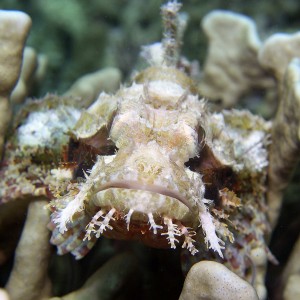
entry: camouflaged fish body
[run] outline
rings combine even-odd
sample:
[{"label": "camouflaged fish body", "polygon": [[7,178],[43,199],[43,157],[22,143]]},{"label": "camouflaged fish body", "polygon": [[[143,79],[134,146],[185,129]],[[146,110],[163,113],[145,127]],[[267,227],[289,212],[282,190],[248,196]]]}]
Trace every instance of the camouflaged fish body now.
[{"label": "camouflaged fish body", "polygon": [[[53,232],[51,241],[58,246],[59,253],[71,252],[78,258],[84,256],[101,235],[118,239],[138,239],[151,246],[160,248],[181,246],[188,249],[194,256],[198,251],[196,243],[214,250],[220,257],[224,257],[224,243],[234,243],[235,234],[242,236],[242,244],[246,237],[244,228],[240,229],[243,214],[249,218],[253,212],[243,211],[243,202],[251,202],[252,209],[257,210],[264,206],[263,186],[265,181],[267,161],[267,140],[270,124],[246,111],[229,111],[211,114],[207,111],[205,102],[196,95],[192,81],[182,71],[169,67],[151,67],[138,75],[134,83],[128,87],[123,87],[114,95],[101,94],[94,104],[84,112],[72,131],[72,139],[76,144],[76,151],[80,153],[74,160],[75,169],[64,164],[51,172],[56,179],[52,191],[56,198],[50,205],[53,212],[50,227]],[[87,164],[78,163],[78,157],[82,157],[87,152],[92,153],[92,158]],[[257,243],[264,243],[263,238],[266,227],[255,233]],[[266,223],[262,213],[260,222]],[[256,194],[254,200],[252,195],[254,190]],[[80,177],[77,171],[82,171]]]},{"label": "camouflaged fish body", "polygon": [[53,178],[51,173],[54,168],[59,165],[63,148],[68,145],[69,139],[68,131],[73,128],[80,116],[81,111],[76,104],[76,99],[60,97],[49,94],[45,98],[33,101],[29,101],[15,116],[12,133],[5,146],[5,155],[1,163],[0,175],[2,179],[0,182],[0,204],[4,204],[8,202],[22,199],[30,199],[44,196],[51,197],[48,187]]}]

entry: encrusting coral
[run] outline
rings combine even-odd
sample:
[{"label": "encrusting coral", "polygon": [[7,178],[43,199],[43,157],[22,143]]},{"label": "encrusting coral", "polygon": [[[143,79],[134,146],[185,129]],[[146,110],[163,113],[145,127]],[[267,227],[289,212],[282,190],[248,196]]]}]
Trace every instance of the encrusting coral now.
[{"label": "encrusting coral", "polygon": [[[231,299],[266,299],[267,294],[264,282],[267,260],[277,262],[268,248],[267,242],[277,218],[282,192],[286,186],[299,150],[299,99],[298,91],[299,61],[294,59],[288,67],[284,78],[270,75],[258,58],[261,46],[255,34],[254,25],[243,17],[226,13],[223,22],[234,22],[238,19],[241,24],[232,42],[233,50],[226,57],[208,59],[202,80],[208,90],[216,90],[224,96],[224,106],[230,106],[238,101],[243,93],[247,93],[254,88],[273,89],[275,80],[281,83],[279,93],[281,100],[274,124],[245,110],[225,110],[211,113],[205,100],[197,95],[197,85],[191,78],[191,64],[179,54],[184,23],[177,15],[181,5],[174,1],[162,6],[162,15],[165,27],[162,42],[145,47],[143,52],[150,66],[135,75],[133,82],[114,91],[120,78],[118,70],[111,69],[112,79],[107,86],[112,86],[111,94],[102,91],[107,82],[103,78],[107,70],[88,75],[77,82],[63,96],[49,95],[40,100],[29,101],[21,107],[13,122],[12,132],[5,145],[5,153],[0,174],[3,179],[0,183],[1,204],[4,209],[22,202],[30,203],[26,224],[16,252],[15,263],[6,287],[12,299],[21,299],[21,291],[26,292],[26,299],[37,299],[42,296],[43,285],[49,288],[46,270],[49,257],[46,228],[48,220],[47,211],[40,208],[46,204],[52,215],[48,227],[52,232],[51,243],[57,246],[58,254],[72,253],[78,260],[87,255],[101,236],[117,240],[138,240],[154,248],[182,248],[182,266],[187,275],[180,299],[221,299],[226,295]],[[132,256],[123,255],[112,259],[78,290],[62,298],[81,299],[85,297],[97,297],[105,287],[107,273],[117,273],[114,268],[124,268],[118,282],[124,286],[138,266]],[[39,252],[40,272],[29,278],[25,265],[34,252]],[[220,69],[220,78],[240,78],[238,85],[232,79],[219,88],[215,81],[206,80],[210,69]],[[233,69],[222,69],[222,62],[232,56],[236,63]],[[28,277],[28,286],[22,287],[17,276]],[[218,23],[221,17],[218,11],[209,15]],[[39,217],[40,226],[35,235],[30,235]],[[287,152],[292,159],[283,162],[282,158]],[[118,289],[112,286],[111,299]],[[253,67],[251,72],[245,67],[248,63]],[[284,136],[286,143],[277,143]],[[247,37],[246,42],[241,38],[245,32]],[[216,28],[212,34],[221,35]],[[271,224],[266,214],[270,214]],[[31,248],[33,237],[35,246]],[[48,289],[46,297],[51,296]]]}]

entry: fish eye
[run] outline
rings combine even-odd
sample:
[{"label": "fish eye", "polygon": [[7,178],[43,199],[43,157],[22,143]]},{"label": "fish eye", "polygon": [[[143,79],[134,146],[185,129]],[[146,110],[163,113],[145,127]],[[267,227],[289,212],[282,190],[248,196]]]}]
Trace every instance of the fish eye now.
[{"label": "fish eye", "polygon": [[204,197],[207,199],[213,200],[216,206],[221,205],[220,200],[219,191],[225,188],[232,190],[237,189],[237,180],[236,175],[230,166],[226,166],[221,163],[214,155],[210,148],[206,144],[201,150],[198,155],[190,159],[185,164],[185,166],[194,172],[198,173],[202,176],[202,180],[205,186],[205,192]]},{"label": "fish eye", "polygon": [[62,164],[65,166],[68,165],[74,167],[74,179],[81,177],[85,178],[84,173],[88,172],[94,165],[98,155],[105,156],[114,155],[119,149],[110,141],[101,145],[95,147],[84,141],[80,140],[78,141],[72,138],[71,138],[68,145],[64,150],[63,156],[63,160]]}]

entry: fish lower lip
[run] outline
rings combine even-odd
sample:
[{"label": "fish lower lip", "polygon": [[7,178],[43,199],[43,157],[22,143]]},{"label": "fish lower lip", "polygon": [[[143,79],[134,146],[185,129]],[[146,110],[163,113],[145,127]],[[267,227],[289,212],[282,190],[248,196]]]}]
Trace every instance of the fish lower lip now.
[{"label": "fish lower lip", "polygon": [[111,181],[102,185],[96,189],[96,193],[111,188],[120,188],[127,189],[144,190],[150,192],[156,193],[176,199],[186,206],[187,206],[189,210],[192,210],[192,207],[185,197],[184,197],[179,193],[175,191],[170,190],[162,186],[144,183],[139,181],[123,180],[118,180],[114,181]]}]

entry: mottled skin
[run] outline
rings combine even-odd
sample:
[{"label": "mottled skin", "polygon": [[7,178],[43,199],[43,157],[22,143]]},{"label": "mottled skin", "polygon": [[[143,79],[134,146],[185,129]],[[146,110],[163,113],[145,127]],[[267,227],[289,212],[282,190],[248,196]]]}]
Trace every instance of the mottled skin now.
[{"label": "mottled skin", "polygon": [[[72,132],[73,140],[77,142],[77,151],[81,151],[83,145],[88,146],[89,151],[94,154],[94,159],[86,164],[82,174],[86,178],[74,182],[80,164],[70,169],[70,178],[60,178],[60,184],[52,187],[57,198],[50,205],[53,212],[50,227],[53,231],[52,242],[58,246],[59,253],[72,252],[78,259],[85,255],[101,235],[118,239],[137,239],[153,247],[164,248],[170,246],[174,249],[179,243],[194,255],[198,252],[200,247],[208,247],[217,252],[220,257],[224,257],[223,249],[226,242],[230,244],[241,235],[243,244],[247,243],[248,223],[253,216],[251,211],[263,207],[263,186],[265,179],[267,133],[269,124],[247,112],[225,112],[221,114],[211,114],[207,111],[205,102],[192,92],[194,88],[191,79],[177,69],[166,67],[151,67],[138,75],[131,86],[122,88],[114,95],[101,94],[96,102],[83,114]],[[251,239],[263,243],[263,234],[268,228],[264,225],[262,229],[255,228]],[[230,260],[233,255],[239,260],[239,255],[233,253],[237,243],[231,250],[230,246],[226,247],[225,256]],[[262,224],[267,224],[262,211],[254,217]],[[248,203],[248,208],[243,211],[243,202]],[[245,271],[245,262],[237,267],[243,266],[241,273]],[[72,177],[72,184],[67,184]],[[61,172],[65,166],[56,171]]]},{"label": "mottled skin", "polygon": [[186,261],[188,266],[204,258],[221,260],[242,277],[246,277],[251,267],[251,250],[262,249],[268,253],[264,238],[269,226],[265,214],[264,189],[266,178],[268,136],[271,124],[245,111],[224,111],[220,113],[208,113],[204,100],[200,100],[190,78],[178,69],[161,66],[147,69],[138,75],[132,85],[122,88],[114,95],[103,94],[86,110],[71,107],[73,99],[63,100],[57,97],[49,97],[26,111],[17,123],[15,133],[7,144],[2,174],[1,191],[2,202],[43,195],[51,200],[49,207],[52,212],[49,228],[53,231],[51,242],[56,245],[59,254],[70,252],[78,259],[86,255],[100,236],[129,240],[136,239],[152,247],[162,248],[182,246],[191,254]]},{"label": "mottled skin", "polygon": [[[107,132],[107,137],[103,136],[99,143],[99,134],[94,132],[90,135],[89,144],[100,146],[112,141],[117,149],[115,154],[108,156],[99,156],[86,181],[81,187],[75,200],[65,197],[67,207],[56,214],[54,220],[59,226],[60,232],[63,233],[75,212],[87,210],[90,215],[101,210],[103,215],[113,208],[118,215],[118,224],[111,227],[113,231],[108,231],[103,234],[124,239],[140,239],[153,246],[166,247],[167,239],[158,237],[165,233],[172,247],[175,247],[176,236],[186,236],[188,244],[193,232],[189,234],[187,227],[197,228],[199,224],[199,211],[210,218],[203,201],[204,186],[199,175],[190,171],[184,164],[190,159],[198,155],[200,146],[198,132],[201,125],[201,118],[204,111],[204,103],[198,100],[197,96],[188,93],[188,89],[183,89],[179,84],[171,82],[168,77],[163,80],[153,80],[123,88],[114,96],[101,95],[89,112],[98,111],[97,107],[105,107],[116,112],[113,114],[106,110],[106,115],[114,116],[113,120],[108,120],[104,126],[111,129]],[[86,143],[89,129],[85,125],[86,121],[79,121],[83,125],[77,127],[74,133],[77,139]],[[175,69],[166,68],[165,73],[173,76],[179,73],[184,81],[190,82],[189,78]],[[98,231],[93,227],[92,233],[87,235],[87,239],[92,239],[94,233]],[[133,234],[134,223],[140,224],[140,229],[135,229]],[[152,70],[152,77],[154,71],[159,74],[159,70]],[[146,225],[149,219],[150,227]],[[218,245],[218,238],[214,236]],[[102,234],[101,229],[98,234]],[[85,139],[80,138],[84,135]]]}]

